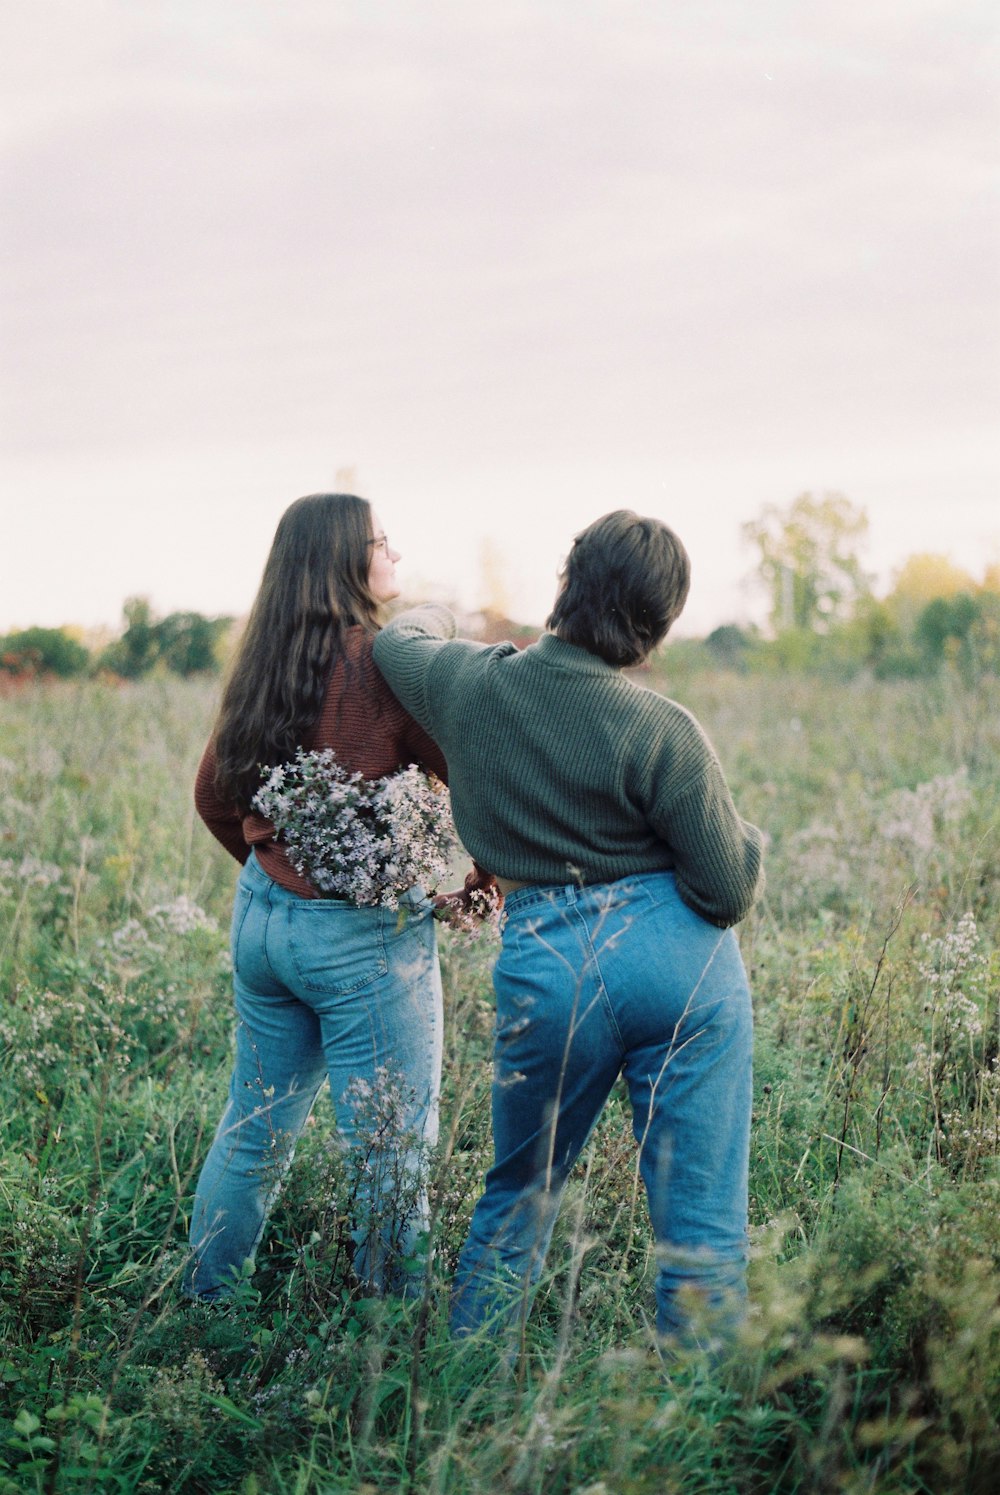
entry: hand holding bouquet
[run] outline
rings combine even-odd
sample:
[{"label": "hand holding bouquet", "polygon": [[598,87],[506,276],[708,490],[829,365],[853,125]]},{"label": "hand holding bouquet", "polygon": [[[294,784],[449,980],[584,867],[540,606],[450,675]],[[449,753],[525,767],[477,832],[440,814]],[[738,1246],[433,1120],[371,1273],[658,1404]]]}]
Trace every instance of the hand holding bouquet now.
[{"label": "hand holding bouquet", "polygon": [[472,936],[478,935],[486,924],[496,928],[503,905],[503,898],[492,874],[486,873],[474,862],[474,870],[467,875],[462,889],[435,897],[435,917],[452,928]]}]

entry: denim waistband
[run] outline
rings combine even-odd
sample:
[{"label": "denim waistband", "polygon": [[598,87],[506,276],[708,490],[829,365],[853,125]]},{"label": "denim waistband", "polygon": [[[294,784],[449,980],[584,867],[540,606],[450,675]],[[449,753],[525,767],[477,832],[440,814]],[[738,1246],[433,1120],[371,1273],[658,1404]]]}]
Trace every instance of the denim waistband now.
[{"label": "denim waistband", "polygon": [[316,901],[306,898],[303,894],[287,889],[267,872],[261,864],[254,847],[251,847],[248,859],[243,867],[241,876],[242,880],[250,882],[257,890],[274,898],[296,901]]},{"label": "denim waistband", "polygon": [[508,915],[542,905],[547,907],[558,906],[566,907],[594,897],[607,897],[608,890],[663,877],[673,877],[672,869],[658,869],[650,871],[632,873],[618,879],[601,882],[554,884],[532,884],[515,889],[505,896],[503,910]]},{"label": "denim waistband", "polygon": [[274,881],[263,869],[256,854],[255,848],[251,846],[247,861],[243,865],[242,875],[251,878],[262,886]]},{"label": "denim waistband", "polygon": [[286,889],[273,878],[262,866],[253,847],[251,847],[249,856],[241,871],[240,882],[248,889],[271,900],[280,899],[297,900],[301,896]]},{"label": "denim waistband", "polygon": [[[335,905],[350,909],[365,908],[385,908],[389,905],[373,904],[358,905],[353,900],[332,895],[320,893],[313,897],[285,888],[262,867],[253,847],[251,847],[250,854],[241,871],[241,880],[249,883],[261,893],[266,893],[272,901],[286,900],[293,903],[309,902]],[[398,896],[398,906],[422,915],[432,913],[432,904],[425,889],[418,884]]]}]

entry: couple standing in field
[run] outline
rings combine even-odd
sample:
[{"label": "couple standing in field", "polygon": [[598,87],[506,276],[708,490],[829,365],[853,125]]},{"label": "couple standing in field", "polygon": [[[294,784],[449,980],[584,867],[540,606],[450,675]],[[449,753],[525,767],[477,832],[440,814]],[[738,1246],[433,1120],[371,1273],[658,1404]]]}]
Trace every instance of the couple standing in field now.
[{"label": "couple standing in field", "polygon": [[[761,833],[738,817],[712,745],[689,712],[623,675],[654,651],[685,604],[691,574],[684,546],[662,522],[618,509],[576,536],[544,634],[526,650],[456,640],[452,614],[433,604],[402,613],[380,630],[380,609],[397,595],[396,554],[369,503],[350,494],[317,494],[295,501],[282,517],[197,778],[196,805],[210,830],[242,864],[232,922],[237,1051],[227,1106],[196,1187],[187,1292],[208,1301],[226,1297],[254,1255],[281,1178],[323,1079],[329,1077],[339,1136],[348,1154],[364,1145],[357,1100],[389,1089],[401,1124],[393,1164],[368,1174],[354,1265],[358,1277],[379,1292],[408,1292],[422,1281],[418,1247],[428,1221],[423,1159],[437,1137],[442,1021],[434,916],[457,911],[495,884],[504,896],[501,947],[493,972],[496,1006],[492,1116],[495,1155],[460,1255],[450,1301],[453,1333],[501,1332],[526,1310],[543,1265],[563,1187],[619,1075],[624,1075],[656,1245],[657,1328],[668,1337],[727,1336],[741,1319],[745,1297],[752,1023],[749,989],[734,931],[761,889]],[[393,908],[319,896],[268,819],[253,807],[263,765],[291,763],[299,750],[332,750],[342,768],[374,781],[413,763],[448,782],[456,829],[475,866],[462,892],[431,900],[417,887]],[[386,1183],[413,1191],[405,1209],[386,1208]]]}]

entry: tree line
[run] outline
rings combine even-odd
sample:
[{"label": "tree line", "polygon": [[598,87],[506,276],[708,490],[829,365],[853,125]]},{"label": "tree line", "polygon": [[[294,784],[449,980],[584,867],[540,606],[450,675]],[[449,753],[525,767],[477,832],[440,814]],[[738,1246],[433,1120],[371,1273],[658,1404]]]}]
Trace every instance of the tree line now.
[{"label": "tree line", "polygon": [[861,555],[868,528],[867,514],[839,493],[802,494],[787,507],[767,506],[759,517],[743,527],[744,540],[757,552],[757,574],[769,597],[769,630],[766,635],[728,625],[711,633],[704,644],[722,661],[746,668],[754,664],[844,673],[866,668],[880,678],[927,676],[951,665],[969,680],[1000,672],[1000,560],[987,566],[980,581],[942,555],[912,554],[899,569],[887,596],[877,597]]},{"label": "tree line", "polygon": [[95,674],[134,680],[156,671],[185,676],[220,670],[224,661],[226,641],[235,620],[228,616],[209,617],[197,612],[174,612],[158,620],[146,598],[132,597],[124,603],[121,635],[99,650],[91,650],[67,628],[32,627],[0,637],[0,672],[23,679],[45,676],[64,678]]},{"label": "tree line", "polygon": [[[755,574],[769,598],[767,630],[730,623],[714,629],[704,641],[674,645],[694,665],[844,673],[868,670],[881,678],[925,676],[952,666],[970,681],[1000,670],[1000,560],[987,567],[980,582],[940,554],[914,554],[902,565],[887,596],[877,597],[861,556],[869,525],[866,513],[842,495],[802,493],[788,506],[767,505],[758,517],[743,526],[743,539],[756,554]],[[98,651],[89,650],[69,629],[31,628],[0,638],[0,672],[19,677],[106,674],[130,681],[160,670],[183,676],[220,670],[230,647],[234,618],[179,611],[157,620],[147,599],[133,596],[124,603],[121,635]],[[487,619],[482,636],[490,637]]]}]

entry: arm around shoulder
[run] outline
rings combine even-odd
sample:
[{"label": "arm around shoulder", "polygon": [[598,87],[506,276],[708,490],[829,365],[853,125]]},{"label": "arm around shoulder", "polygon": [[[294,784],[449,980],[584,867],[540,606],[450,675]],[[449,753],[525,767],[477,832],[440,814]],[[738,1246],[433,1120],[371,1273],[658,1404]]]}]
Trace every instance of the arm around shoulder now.
[{"label": "arm around shoulder", "polygon": [[394,616],[378,635],[375,642],[376,652],[386,639],[399,641],[415,639],[444,641],[454,638],[457,632],[456,620],[448,608],[439,603],[425,603],[406,610]]},{"label": "arm around shoulder", "polygon": [[457,630],[454,617],[448,609],[438,604],[426,604],[398,614],[378,633],[373,645],[375,662],[396,697],[423,726],[429,726],[426,699],[426,677],[442,647],[455,637]]}]

